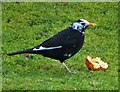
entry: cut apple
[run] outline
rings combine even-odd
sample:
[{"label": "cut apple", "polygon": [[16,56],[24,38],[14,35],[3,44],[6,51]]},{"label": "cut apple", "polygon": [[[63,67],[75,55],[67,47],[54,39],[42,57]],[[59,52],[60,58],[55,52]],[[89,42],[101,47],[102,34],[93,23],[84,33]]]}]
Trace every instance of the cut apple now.
[{"label": "cut apple", "polygon": [[89,56],[87,56],[86,61],[86,66],[87,66],[89,70],[106,70],[108,68],[108,64],[103,62],[99,57],[93,58],[93,59]]}]

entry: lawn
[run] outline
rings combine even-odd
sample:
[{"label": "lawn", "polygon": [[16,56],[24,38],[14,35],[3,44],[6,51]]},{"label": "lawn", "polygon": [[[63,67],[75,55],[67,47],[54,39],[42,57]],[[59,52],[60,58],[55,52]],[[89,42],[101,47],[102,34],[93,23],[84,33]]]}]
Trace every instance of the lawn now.
[{"label": "lawn", "polygon": [[[118,3],[114,3],[110,2],[109,3],[101,2],[88,2],[84,3],[82,2],[78,3],[78,2],[71,3],[63,2],[65,3],[51,2],[43,2],[39,3],[37,2],[15,3],[2,3],[2,77],[2,89],[5,90],[118,90],[118,34],[117,25]],[[25,60],[24,55],[19,55],[11,57],[7,56],[7,52],[8,53],[21,50],[35,46],[41,43],[50,37],[59,32],[67,27],[77,19],[85,19],[89,21],[97,24],[97,26],[88,28],[85,33],[85,40],[83,48],[74,56],[64,62],[74,71],[76,71],[76,74],[71,74],[67,72],[65,68],[61,65],[59,61],[41,56],[42,55],[31,55],[31,58],[27,61]],[[93,57],[101,57],[102,60],[108,63],[109,67],[106,71],[92,71],[88,70],[85,64],[85,60],[88,54]]]}]

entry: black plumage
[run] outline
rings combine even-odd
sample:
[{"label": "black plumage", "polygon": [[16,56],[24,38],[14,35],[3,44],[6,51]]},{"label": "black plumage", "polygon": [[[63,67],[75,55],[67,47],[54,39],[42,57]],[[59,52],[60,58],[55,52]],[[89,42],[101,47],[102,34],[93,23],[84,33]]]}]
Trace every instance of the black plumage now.
[{"label": "black plumage", "polygon": [[88,26],[92,26],[96,25],[94,23],[90,23],[87,21],[83,19],[81,19],[76,21],[67,28],[64,30],[63,30],[52,37],[45,41],[39,45],[29,49],[16,52],[15,52],[8,54],[10,56],[20,54],[27,53],[34,54],[38,54],[58,60],[66,67],[69,72],[71,72],[69,68],[65,65],[64,61],[69,58],[76,54],[82,47],[84,42],[84,34],[85,30]]}]

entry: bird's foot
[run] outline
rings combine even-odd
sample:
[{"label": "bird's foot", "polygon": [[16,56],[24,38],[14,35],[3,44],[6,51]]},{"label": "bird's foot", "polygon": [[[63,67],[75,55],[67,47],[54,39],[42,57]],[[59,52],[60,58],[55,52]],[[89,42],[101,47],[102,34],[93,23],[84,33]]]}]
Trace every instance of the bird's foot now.
[{"label": "bird's foot", "polygon": [[74,71],[68,71],[69,73],[76,74],[76,72]]},{"label": "bird's foot", "polygon": [[30,56],[29,53],[25,53],[25,59],[28,60]]},{"label": "bird's foot", "polygon": [[76,72],[75,71],[73,72],[68,68],[64,62],[61,64],[66,68],[69,73],[75,74]]}]

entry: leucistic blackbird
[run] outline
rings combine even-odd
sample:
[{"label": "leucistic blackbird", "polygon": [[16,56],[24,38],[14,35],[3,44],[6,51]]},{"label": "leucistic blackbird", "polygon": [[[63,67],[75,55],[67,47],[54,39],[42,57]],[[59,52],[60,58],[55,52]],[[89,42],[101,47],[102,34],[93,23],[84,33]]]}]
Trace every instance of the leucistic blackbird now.
[{"label": "leucistic blackbird", "polygon": [[66,66],[67,65],[63,62],[67,59],[71,57],[77,53],[82,47],[84,42],[85,29],[89,26],[93,26],[96,24],[92,23],[91,23],[86,20],[82,19],[79,19],[73,23],[67,28],[58,33],[52,37],[48,39],[39,45],[32,48],[31,48],[24,50],[20,51],[7,54],[7,55],[11,56],[19,54],[27,53],[32,54],[39,54],[45,56],[43,57],[48,57],[54,59],[59,60],[68,71],[71,72],[71,70]]}]

